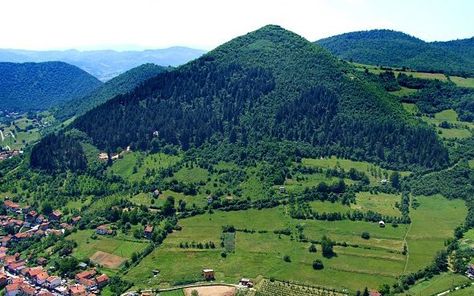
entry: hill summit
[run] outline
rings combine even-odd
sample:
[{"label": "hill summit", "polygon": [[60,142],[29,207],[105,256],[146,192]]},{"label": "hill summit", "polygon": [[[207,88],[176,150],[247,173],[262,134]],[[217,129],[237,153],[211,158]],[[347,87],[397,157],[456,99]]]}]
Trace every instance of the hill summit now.
[{"label": "hill summit", "polygon": [[[185,150],[211,148],[214,156],[219,155],[224,158],[245,159],[272,157],[276,155],[310,156],[335,155],[372,160],[390,165],[434,167],[443,166],[447,160],[446,152],[431,129],[410,119],[397,100],[386,93],[380,85],[372,82],[348,64],[340,61],[324,49],[287,30],[275,25],[270,25],[225,43],[202,57],[176,69],[159,75],[149,80],[126,95],[120,95],[76,119],[72,127],[84,132],[91,138],[93,144],[101,149],[110,150],[131,145],[133,149],[147,149],[158,150],[168,145],[178,146]],[[41,142],[32,154],[41,152]]]}]

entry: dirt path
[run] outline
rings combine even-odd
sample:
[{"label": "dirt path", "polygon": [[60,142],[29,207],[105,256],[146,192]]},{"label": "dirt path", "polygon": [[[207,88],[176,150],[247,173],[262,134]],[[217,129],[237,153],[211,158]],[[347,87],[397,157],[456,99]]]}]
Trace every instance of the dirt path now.
[{"label": "dirt path", "polygon": [[217,286],[205,286],[188,288],[184,289],[184,292],[186,296],[190,296],[192,295],[192,291],[196,290],[199,294],[197,295],[204,296],[234,296],[236,292],[236,288],[234,287],[215,285]]},{"label": "dirt path", "polygon": [[5,138],[2,130],[0,130],[0,134],[2,142],[6,139]]}]

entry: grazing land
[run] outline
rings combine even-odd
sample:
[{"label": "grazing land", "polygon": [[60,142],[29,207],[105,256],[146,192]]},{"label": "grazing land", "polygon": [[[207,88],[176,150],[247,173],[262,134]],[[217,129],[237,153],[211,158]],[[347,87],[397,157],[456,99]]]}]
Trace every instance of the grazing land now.
[{"label": "grazing land", "polygon": [[[422,119],[436,128],[440,134],[442,138],[449,139],[457,138],[459,139],[468,138],[472,136],[472,131],[474,128],[474,124],[469,122],[463,122],[458,120],[458,116],[455,110],[450,109],[435,113],[434,117],[422,116]],[[443,122],[447,122],[453,126],[450,128],[443,128],[439,126]]]},{"label": "grazing land", "polygon": [[[444,240],[452,236],[453,229],[462,222],[466,214],[466,208],[461,200],[448,200],[440,196],[433,197],[416,197],[420,205],[416,210],[411,210],[413,225],[402,225],[380,228],[377,223],[345,220],[341,221],[332,221],[298,220],[290,218],[286,213],[286,207],[270,209],[229,212],[215,212],[181,220],[179,224],[183,230],[171,233],[161,246],[155,249],[124,277],[138,287],[165,287],[201,279],[200,272],[203,268],[214,268],[217,281],[236,282],[243,277],[256,278],[260,275],[299,282],[305,284],[316,284],[329,288],[341,288],[341,284],[351,291],[362,289],[361,282],[372,288],[378,288],[381,283],[393,283],[398,276],[408,271],[414,271],[428,264],[433,258],[436,252],[443,248]],[[235,252],[227,253],[226,257],[221,256],[225,248],[208,249],[188,248],[180,247],[187,242],[213,242],[219,245],[223,225],[232,225],[238,230],[235,234]],[[336,256],[328,259],[322,256],[318,243],[316,253],[308,252],[309,243],[299,240],[297,228],[302,228],[305,236],[309,240],[320,240],[324,233],[338,243],[345,243],[348,247],[338,246],[334,248]],[[325,269],[317,271],[310,266],[315,259],[322,260]],[[428,230],[432,227],[433,217],[440,217],[437,221],[437,233]],[[288,235],[275,234],[273,231],[288,228],[292,232]],[[406,242],[409,250],[409,257],[402,254],[403,246]],[[153,278],[152,269],[160,268],[160,275]],[[370,233],[370,239],[363,239],[360,234],[365,231]],[[282,259],[285,255],[289,256],[290,263]]]},{"label": "grazing land", "polygon": [[[439,293],[444,292],[459,286],[467,284],[471,282],[466,276],[458,274],[448,273],[444,273],[427,280],[423,280],[419,282],[414,286],[402,295],[435,295]],[[450,294],[448,295],[458,295],[456,294]]]}]

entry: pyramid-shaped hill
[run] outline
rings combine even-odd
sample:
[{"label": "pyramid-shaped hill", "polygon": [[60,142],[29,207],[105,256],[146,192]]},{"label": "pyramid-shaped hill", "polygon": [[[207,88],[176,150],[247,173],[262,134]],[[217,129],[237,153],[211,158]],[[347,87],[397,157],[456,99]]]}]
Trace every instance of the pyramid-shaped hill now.
[{"label": "pyramid-shaped hill", "polygon": [[381,86],[370,81],[348,64],[340,61],[324,49],[281,27],[270,25],[232,40],[222,45],[200,58],[169,72],[161,74],[149,80],[128,94],[119,96],[79,117],[71,126],[86,133],[99,149],[113,149],[130,145],[135,149],[149,149],[171,144],[180,146],[185,150],[192,148],[213,147],[218,151],[226,151],[225,157],[261,158],[271,153],[288,155],[296,153],[302,156],[318,156],[331,154],[374,161],[394,167],[439,167],[446,164],[447,154],[433,130],[422,124],[410,119],[396,99],[385,92]]}]

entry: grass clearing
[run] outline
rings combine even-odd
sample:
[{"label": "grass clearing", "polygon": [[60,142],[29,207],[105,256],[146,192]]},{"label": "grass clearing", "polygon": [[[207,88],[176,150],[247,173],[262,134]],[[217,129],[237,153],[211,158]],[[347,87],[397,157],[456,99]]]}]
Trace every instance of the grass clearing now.
[{"label": "grass clearing", "polygon": [[[416,209],[410,209],[410,216],[412,220],[412,225],[407,236],[407,241],[410,259],[407,265],[407,272],[411,272],[416,271],[423,267],[434,258],[436,252],[444,247],[444,241],[449,238],[453,237],[453,230],[458,226],[464,222],[467,210],[463,200],[449,200],[439,195],[433,196],[420,196],[416,197],[421,205]],[[432,231],[435,224],[436,226],[436,231]]]},{"label": "grass clearing", "polygon": [[91,237],[95,232],[95,230],[79,230],[71,234],[66,239],[75,241],[78,245],[73,252],[73,256],[79,259],[90,258],[98,251],[99,251],[114,255],[127,259],[131,258],[132,254],[135,252],[139,252],[146,248],[148,242],[144,240],[138,240],[128,235],[118,234],[115,236],[107,236],[97,235],[97,239],[92,239]]},{"label": "grass clearing", "polygon": [[[433,295],[449,290],[458,286],[466,284],[471,282],[466,276],[458,274],[448,273],[442,273],[444,274],[437,275],[432,278],[428,280],[424,280],[418,283],[412,287],[405,293],[402,295]],[[450,293],[449,295],[454,295]]]},{"label": "grass clearing", "polygon": [[382,215],[395,216],[400,216],[401,214],[398,208],[396,208],[395,204],[400,202],[401,198],[399,195],[390,194],[382,193],[372,194],[368,192],[360,192],[356,194],[356,204],[351,204],[351,208],[363,211],[365,212],[371,210],[375,212],[381,213]]},{"label": "grass clearing", "polygon": [[409,113],[413,115],[416,115],[419,111],[419,109],[417,105],[413,103],[402,103],[404,109]]}]

